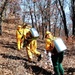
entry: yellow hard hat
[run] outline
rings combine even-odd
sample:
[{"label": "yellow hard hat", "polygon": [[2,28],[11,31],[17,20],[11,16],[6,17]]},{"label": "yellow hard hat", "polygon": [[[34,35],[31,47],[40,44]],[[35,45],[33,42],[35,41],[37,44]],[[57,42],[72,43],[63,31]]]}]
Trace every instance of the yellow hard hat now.
[{"label": "yellow hard hat", "polygon": [[24,25],[21,27],[26,28],[27,25]]},{"label": "yellow hard hat", "polygon": [[27,25],[28,24],[24,22],[23,25]]},{"label": "yellow hard hat", "polygon": [[21,28],[23,26],[19,25],[18,24],[18,28]]},{"label": "yellow hard hat", "polygon": [[47,35],[52,33],[50,31],[46,31],[46,35]]},{"label": "yellow hard hat", "polygon": [[[45,39],[47,37],[47,35],[49,35],[48,37],[52,39],[53,37],[52,33],[50,31],[46,31]],[[50,35],[49,35],[50,34]]]}]

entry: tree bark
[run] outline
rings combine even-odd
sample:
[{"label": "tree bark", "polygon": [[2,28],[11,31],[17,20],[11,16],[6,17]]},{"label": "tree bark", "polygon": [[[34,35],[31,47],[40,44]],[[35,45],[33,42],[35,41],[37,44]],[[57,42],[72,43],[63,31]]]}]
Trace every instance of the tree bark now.
[{"label": "tree bark", "polygon": [[2,24],[2,19],[0,15],[0,35],[2,35],[2,27],[1,22]]},{"label": "tree bark", "polygon": [[37,21],[36,16],[35,7],[35,3],[37,2],[34,2],[34,11],[35,23],[34,23],[37,30]]},{"label": "tree bark", "polygon": [[65,13],[63,9],[63,7],[60,0],[58,0],[61,8],[62,16],[62,21],[63,21],[65,34],[67,37],[68,39],[68,31],[66,22],[66,18]]},{"label": "tree bark", "polygon": [[75,7],[74,3],[75,5],[75,0],[72,0],[72,4],[71,2],[72,6],[72,18],[73,28],[72,33],[75,37]]},{"label": "tree bark", "polygon": [[32,27],[34,27],[33,18],[31,8],[29,6],[31,18],[32,23]]}]

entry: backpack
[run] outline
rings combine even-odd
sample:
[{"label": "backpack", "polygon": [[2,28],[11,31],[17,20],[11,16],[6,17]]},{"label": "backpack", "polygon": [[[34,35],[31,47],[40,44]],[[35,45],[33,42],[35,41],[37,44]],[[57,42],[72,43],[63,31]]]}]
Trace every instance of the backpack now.
[{"label": "backpack", "polygon": [[31,28],[30,31],[33,38],[38,38],[39,37],[39,33],[38,32],[35,28]]}]

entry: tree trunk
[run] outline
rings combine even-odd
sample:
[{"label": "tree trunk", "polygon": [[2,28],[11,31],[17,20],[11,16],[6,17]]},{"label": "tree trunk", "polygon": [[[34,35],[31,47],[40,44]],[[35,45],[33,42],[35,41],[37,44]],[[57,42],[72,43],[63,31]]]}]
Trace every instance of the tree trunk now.
[{"label": "tree trunk", "polygon": [[68,39],[68,31],[66,22],[66,18],[65,13],[63,9],[63,5],[62,7],[61,2],[62,1],[58,0],[61,8],[62,15],[62,19],[64,26],[65,34],[67,37]]},{"label": "tree trunk", "polygon": [[50,19],[50,11],[51,7],[50,9],[51,0],[48,0],[48,6],[47,7],[49,8],[48,13],[48,19],[49,27],[49,31],[51,31],[51,26],[50,22],[51,24]]},{"label": "tree trunk", "polygon": [[34,2],[34,11],[35,23],[34,23],[37,30],[37,22],[36,16],[35,12],[36,14],[35,9],[35,3],[37,2]]},{"label": "tree trunk", "polygon": [[32,27],[34,27],[33,18],[31,8],[29,6],[31,18],[32,23]]},{"label": "tree trunk", "polygon": [[43,16],[42,19],[42,36],[43,34],[42,39],[43,41],[44,35],[44,27],[43,20]]},{"label": "tree trunk", "polygon": [[24,19],[22,19],[24,24],[25,20],[25,16],[24,14],[22,18]]},{"label": "tree trunk", "polygon": [[75,7],[74,3],[75,5],[75,0],[72,0],[72,4],[71,2],[72,6],[72,18],[73,28],[72,33],[75,37]]},{"label": "tree trunk", "polygon": [[2,25],[1,27],[2,19],[0,15],[0,35],[2,35]]}]

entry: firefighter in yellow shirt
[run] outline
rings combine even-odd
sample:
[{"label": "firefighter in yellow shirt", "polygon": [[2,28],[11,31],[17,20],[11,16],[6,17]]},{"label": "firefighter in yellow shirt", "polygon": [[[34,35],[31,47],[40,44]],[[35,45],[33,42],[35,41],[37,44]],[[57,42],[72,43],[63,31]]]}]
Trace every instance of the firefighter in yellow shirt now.
[{"label": "firefighter in yellow shirt", "polygon": [[16,36],[17,44],[17,49],[20,50],[23,46],[23,39],[22,38],[23,34],[23,30],[21,25],[18,25],[16,32]]},{"label": "firefighter in yellow shirt", "polygon": [[55,74],[53,75],[64,75],[64,69],[62,65],[63,58],[64,56],[64,52],[57,53],[57,51],[55,47],[54,46],[53,41],[55,38],[52,34],[51,32],[47,31],[45,37],[46,49],[47,53],[50,52],[51,52],[51,58],[54,70]]},{"label": "firefighter in yellow shirt", "polygon": [[28,57],[29,62],[30,61],[33,61],[33,54],[37,56],[38,57],[38,61],[42,60],[41,59],[41,54],[38,50],[37,52],[37,40],[32,38],[32,36],[30,30],[31,29],[25,29],[24,32],[25,38],[27,42],[26,49]]},{"label": "firefighter in yellow shirt", "polygon": [[45,37],[46,38],[45,41],[45,47],[47,52],[51,52],[53,50],[54,46],[54,44],[52,42],[53,38],[54,38],[51,33],[52,32],[47,31]]}]

